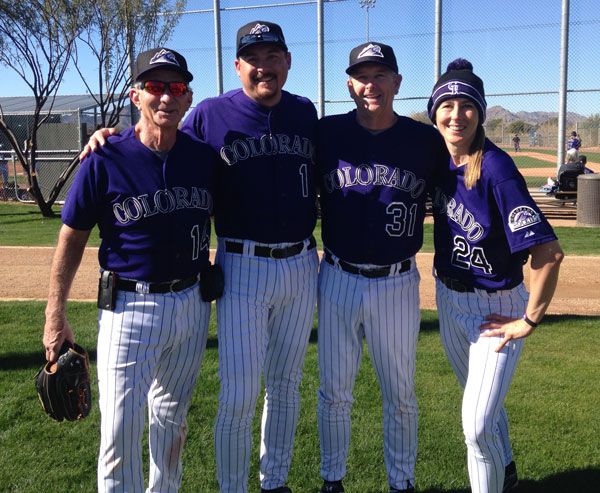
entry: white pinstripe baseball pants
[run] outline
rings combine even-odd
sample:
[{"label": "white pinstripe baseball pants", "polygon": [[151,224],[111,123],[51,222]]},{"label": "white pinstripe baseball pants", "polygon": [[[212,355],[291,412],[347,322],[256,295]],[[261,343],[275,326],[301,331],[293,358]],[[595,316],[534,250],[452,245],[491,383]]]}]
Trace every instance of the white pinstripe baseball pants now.
[{"label": "white pinstripe baseball pants", "polygon": [[305,355],[313,322],[316,299],[318,259],[315,248],[285,259],[258,258],[249,253],[254,243],[245,240],[245,254],[226,253],[223,244],[225,240],[220,238],[216,261],[222,266],[225,277],[225,293],[217,302],[219,373],[220,385],[219,404],[215,426],[215,443],[218,481],[221,493],[245,493],[248,489],[249,459],[251,448],[251,427],[261,386],[261,376],[264,376],[266,391],[262,417],[260,457],[260,479],[262,488],[271,489],[284,485],[288,476],[300,403],[299,387]]},{"label": "white pinstripe baseball pants", "polygon": [[181,454],[187,433],[186,415],[207,340],[210,303],[201,302],[198,285],[179,292],[164,294],[141,294],[129,292],[118,292],[114,311],[99,310],[99,328],[97,352],[99,389],[99,403],[101,414],[101,441],[98,465],[98,492],[144,492],[141,442],[144,426],[145,410],[148,406],[150,460],[148,493],[177,492],[182,476]]},{"label": "white pinstripe baseball pants", "polygon": [[471,488],[474,493],[502,493],[505,466],[513,459],[508,430],[508,420],[503,404],[515,371],[524,343],[523,339],[509,342],[499,354],[494,351],[501,341],[501,337],[481,337],[479,328],[487,314],[496,313],[516,318],[522,316],[527,304],[528,294],[523,284],[513,289],[489,293],[477,289],[475,293],[459,293],[449,289],[436,279],[436,297],[442,342],[449,361],[464,392],[462,406],[462,423],[468,454],[468,466]]},{"label": "white pinstripe baseball pants", "polygon": [[321,474],[324,479],[332,481],[345,477],[351,430],[350,416],[353,399],[353,390],[361,359],[364,336],[366,340],[382,393],[383,403],[383,430],[384,456],[389,485],[400,489],[407,488],[407,480],[414,484],[414,471],[417,448],[418,411],[414,385],[416,346],[420,322],[419,299],[419,274],[413,259],[410,271],[397,275],[374,279],[347,273],[323,261],[319,276],[319,300],[318,356],[320,375],[320,388],[318,394],[318,419],[321,453]]}]

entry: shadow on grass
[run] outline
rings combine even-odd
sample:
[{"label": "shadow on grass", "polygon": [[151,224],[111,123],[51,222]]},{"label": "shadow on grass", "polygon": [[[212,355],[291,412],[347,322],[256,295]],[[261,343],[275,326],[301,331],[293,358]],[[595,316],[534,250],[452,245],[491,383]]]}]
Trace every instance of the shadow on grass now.
[{"label": "shadow on grass", "polygon": [[[40,352],[16,353],[10,353],[0,356],[0,371],[23,370],[28,368],[37,370],[39,368],[45,363],[44,354],[40,348]],[[216,349],[218,346],[216,337],[209,337],[207,343],[207,349]],[[96,349],[90,349],[86,348],[91,362],[95,363],[97,359]]]},{"label": "shadow on grass", "polygon": [[[567,322],[572,323],[583,322],[585,321],[597,324],[600,317],[591,315],[546,315],[543,319],[542,323],[544,326],[563,325]],[[422,318],[420,332],[428,332],[430,331],[439,332],[439,322],[437,318],[437,314],[433,314],[435,318],[425,317]]]},{"label": "shadow on grass", "polygon": [[44,219],[53,219],[60,218],[60,214],[56,214],[56,210],[54,216],[50,217],[43,217],[38,207],[36,210],[22,210],[16,211],[16,210],[4,212],[0,212],[0,217],[13,217],[16,219],[29,219],[33,220]]},{"label": "shadow on grass", "polygon": [[574,315],[546,315],[543,320],[543,324],[545,325],[560,324],[566,321],[573,322],[588,321],[593,322],[597,322],[600,318],[599,316],[591,315]]},{"label": "shadow on grass", "polygon": [[423,332],[439,332],[439,323],[437,319],[438,318],[430,320],[428,319],[423,319],[421,320],[420,331]]},{"label": "shadow on grass", "polygon": [[[42,366],[45,362],[44,354],[41,348],[39,352],[17,353],[9,353],[0,357],[0,371],[22,370],[30,368],[36,370]],[[96,349],[88,350],[88,354],[92,362],[96,362]]]},{"label": "shadow on grass", "polygon": [[600,468],[589,468],[584,469],[560,472],[547,477],[539,481],[534,481],[525,479],[520,481],[516,493],[587,493],[598,492],[600,489]]},{"label": "shadow on grass", "polygon": [[0,217],[3,216],[16,216],[33,215],[38,216],[40,215],[40,211],[39,209],[35,210],[23,210],[17,211],[17,209],[5,212],[0,212]]},{"label": "shadow on grass", "polygon": [[[537,481],[526,479],[520,479],[518,487],[510,491],[514,493],[592,493],[599,492],[600,478],[600,468],[590,468],[584,469],[560,472],[549,476]],[[417,490],[425,493],[469,493],[471,489],[442,489],[435,488],[431,489]]]}]

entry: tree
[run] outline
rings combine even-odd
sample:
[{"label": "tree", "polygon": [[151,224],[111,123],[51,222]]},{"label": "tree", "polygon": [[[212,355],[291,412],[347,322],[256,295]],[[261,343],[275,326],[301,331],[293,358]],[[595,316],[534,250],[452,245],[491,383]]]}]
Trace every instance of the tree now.
[{"label": "tree", "polygon": [[[99,127],[115,127],[119,122],[121,114],[128,100],[127,94],[132,83],[130,68],[136,53],[161,45],[168,40],[188,0],[154,0],[150,1],[138,0],[99,0],[85,4],[82,17],[79,13],[71,12],[71,22],[82,26],[75,45],[73,60],[77,71],[88,92],[96,102],[100,115]],[[52,190],[55,199],[69,177],[79,164],[79,160],[76,156],[59,177]],[[84,72],[81,61],[82,50],[92,54],[96,61],[95,76],[90,76]]]},{"label": "tree", "polygon": [[507,128],[508,132],[512,134],[521,133],[528,133],[529,131],[532,127],[532,125],[522,120],[517,120],[510,123]]},{"label": "tree", "polygon": [[599,128],[600,126],[600,113],[595,113],[597,114],[592,114],[581,123],[581,126],[587,128]]},{"label": "tree", "polygon": [[[118,125],[120,114],[128,100],[127,95],[131,85],[130,66],[136,54],[147,49],[161,45],[169,39],[186,4],[186,0],[155,0],[151,1],[135,0],[99,0],[86,4],[84,27],[77,40],[74,61],[75,66],[88,92],[98,105],[101,127],[113,127]],[[85,51],[95,58],[96,72],[92,77],[85,73],[81,61]]]},{"label": "tree", "polygon": [[486,132],[490,132],[491,133],[495,132],[499,129],[497,128],[502,128],[503,120],[502,118],[496,118],[492,119],[486,120],[485,124]]},{"label": "tree", "polygon": [[26,174],[30,192],[44,216],[52,216],[51,206],[56,197],[46,200],[43,196],[38,183],[36,153],[38,145],[37,140],[37,131],[42,124],[51,114],[53,101],[61,82],[71,56],[76,35],[76,23],[59,20],[60,13],[70,12],[69,19],[74,21],[79,7],[79,1],[57,0],[34,0],[27,2],[17,2],[0,0],[0,62],[14,70],[32,91],[35,103],[33,115],[29,120],[28,137],[22,148],[17,136],[6,120],[0,106],[0,130],[9,141]]},{"label": "tree", "polygon": [[600,113],[592,114],[579,125],[579,129],[583,129],[587,130],[587,139],[586,146],[594,147],[598,145],[599,141],[600,127]]},{"label": "tree", "polygon": [[[100,108],[100,125],[115,127],[127,99],[126,95],[131,84],[130,66],[136,52],[164,43],[170,36],[186,3],[184,0],[98,0],[91,2],[83,0],[38,0],[23,2],[0,0],[0,62],[15,70],[30,88],[34,96],[35,108],[28,133],[30,137],[22,150],[19,141],[0,111],[0,130],[6,135],[26,172],[30,191],[45,217],[53,215],[52,206],[69,177],[80,163],[76,156],[57,179],[47,197],[43,197],[38,183],[36,170],[37,130],[51,114],[53,102],[68,64],[72,60],[86,88]],[[92,54],[98,64],[95,78],[83,72],[81,60],[85,51]]]}]

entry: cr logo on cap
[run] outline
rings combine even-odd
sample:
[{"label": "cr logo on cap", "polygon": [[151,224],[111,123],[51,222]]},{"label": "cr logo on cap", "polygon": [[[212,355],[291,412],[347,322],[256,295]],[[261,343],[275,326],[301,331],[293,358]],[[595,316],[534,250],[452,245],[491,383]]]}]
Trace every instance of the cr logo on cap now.
[{"label": "cr logo on cap", "polygon": [[249,34],[255,35],[267,32],[271,32],[268,26],[258,23],[250,30]]},{"label": "cr logo on cap", "polygon": [[384,58],[384,56],[381,50],[381,47],[378,45],[369,44],[368,46],[363,49],[357,57],[359,59],[368,56]]},{"label": "cr logo on cap", "polygon": [[173,64],[179,66],[179,64],[174,54],[168,50],[162,49],[156,53],[150,60],[149,64],[164,63],[168,63]]},{"label": "cr logo on cap", "polygon": [[459,88],[459,86],[457,82],[454,81],[449,83],[448,84],[447,86],[451,93],[452,94],[458,94]]}]

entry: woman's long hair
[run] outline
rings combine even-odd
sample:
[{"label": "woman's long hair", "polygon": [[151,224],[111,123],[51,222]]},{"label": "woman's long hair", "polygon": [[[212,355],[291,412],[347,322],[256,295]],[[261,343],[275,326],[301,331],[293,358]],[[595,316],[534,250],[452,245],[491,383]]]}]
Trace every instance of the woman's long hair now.
[{"label": "woman's long hair", "polygon": [[473,141],[471,144],[469,151],[469,159],[465,169],[464,178],[464,183],[467,190],[469,190],[475,186],[481,175],[481,171],[483,158],[483,154],[485,142],[485,131],[482,125],[479,124]]}]

